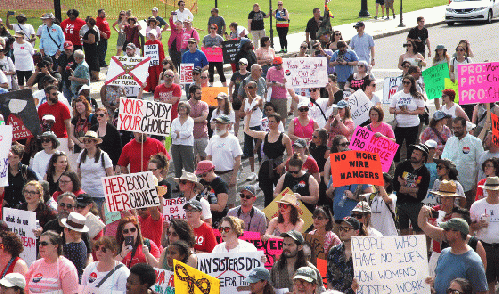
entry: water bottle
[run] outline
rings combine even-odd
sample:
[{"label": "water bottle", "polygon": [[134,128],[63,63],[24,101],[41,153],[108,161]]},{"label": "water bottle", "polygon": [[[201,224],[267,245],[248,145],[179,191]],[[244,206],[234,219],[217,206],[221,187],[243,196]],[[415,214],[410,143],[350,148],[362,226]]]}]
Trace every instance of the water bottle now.
[{"label": "water bottle", "polygon": [[[481,215],[480,219],[483,220],[484,220],[489,224],[490,219],[490,215],[485,211],[485,213]],[[481,228],[481,232],[484,234],[487,234],[488,232],[488,227],[483,227],[485,228]]]},{"label": "water bottle", "polygon": [[347,197],[345,193],[344,193],[342,197],[342,198],[338,204],[339,207],[343,207],[346,201]]},{"label": "water bottle", "polygon": [[[35,226],[37,230],[40,228],[41,228],[39,220],[36,220]],[[39,239],[39,237],[36,238]]]}]

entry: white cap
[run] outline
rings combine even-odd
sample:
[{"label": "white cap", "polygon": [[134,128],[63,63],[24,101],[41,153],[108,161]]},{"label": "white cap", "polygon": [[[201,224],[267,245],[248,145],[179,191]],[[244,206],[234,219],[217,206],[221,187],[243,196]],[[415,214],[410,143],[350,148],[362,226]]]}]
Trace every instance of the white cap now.
[{"label": "white cap", "polygon": [[432,139],[430,139],[428,140],[424,143],[428,148],[436,148],[438,145],[436,141]]},{"label": "white cap", "polygon": [[24,289],[26,285],[26,283],[25,279],[23,275],[19,273],[10,273],[0,280],[0,285],[4,286],[8,288],[14,287],[16,286],[22,289]]},{"label": "white cap", "polygon": [[469,121],[467,121],[466,124],[466,131],[469,132],[474,129],[476,128],[476,124],[473,123]]}]

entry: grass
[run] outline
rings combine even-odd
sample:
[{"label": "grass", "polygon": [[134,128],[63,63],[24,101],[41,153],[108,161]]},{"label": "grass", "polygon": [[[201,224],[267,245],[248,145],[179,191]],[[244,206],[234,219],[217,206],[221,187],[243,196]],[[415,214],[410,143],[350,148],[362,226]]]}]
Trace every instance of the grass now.
[{"label": "grass", "polygon": [[[132,7],[133,13],[145,17],[150,8],[155,6],[159,8],[161,16],[169,15],[171,10],[173,9],[172,0],[168,0],[167,4],[159,0],[113,0],[114,5],[105,6],[103,2],[95,0],[85,1],[85,9],[90,9],[95,12],[102,5],[106,9],[110,26],[115,21],[114,17],[118,14],[119,10],[128,7]],[[312,8],[319,7],[323,12],[323,1],[319,0],[310,0],[305,3],[303,0],[284,0],[284,6],[290,14],[290,33],[304,31],[308,21],[312,16]],[[249,2],[242,0],[218,0],[218,7],[220,11],[220,15],[225,18],[227,25],[234,21],[241,25],[247,27],[247,15],[251,11],[253,2]],[[341,0],[332,0],[328,6],[334,16],[332,20],[332,26],[348,23],[352,23],[359,20],[358,15],[360,8],[360,0],[352,1],[342,1],[340,6],[335,4]],[[194,26],[199,29],[200,38],[207,34],[206,29],[208,18],[211,16],[210,11],[214,6],[214,0],[198,0],[198,12],[194,18]],[[449,0],[428,0],[422,1],[414,0],[406,1],[403,2],[404,12],[407,12],[447,4]],[[117,33],[113,32],[108,43],[108,48],[107,61],[109,61],[116,48]],[[369,0],[368,9],[372,18],[375,14],[375,0]],[[35,31],[41,23],[40,18],[29,18],[28,22],[33,24]],[[169,34],[168,32],[163,34],[163,43],[167,55],[167,45]],[[269,2],[260,2],[261,10],[267,12],[269,9]],[[400,1],[395,1],[394,9],[397,14],[399,13]],[[66,5],[70,5],[70,0],[62,0],[64,12]],[[269,19],[265,19],[265,23],[267,35],[269,31]],[[273,9],[277,9],[277,1],[272,2]],[[274,36],[277,36],[274,18]],[[4,10],[0,10],[1,16],[6,14]],[[188,2],[187,7],[194,5]],[[84,17],[83,12],[79,15]]]}]

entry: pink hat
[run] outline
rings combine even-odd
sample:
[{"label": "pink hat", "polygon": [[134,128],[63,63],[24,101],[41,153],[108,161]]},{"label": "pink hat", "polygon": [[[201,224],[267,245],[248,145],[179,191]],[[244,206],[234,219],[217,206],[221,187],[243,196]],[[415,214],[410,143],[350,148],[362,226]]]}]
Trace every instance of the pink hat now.
[{"label": "pink hat", "polygon": [[202,161],[197,164],[197,168],[195,172],[196,176],[197,175],[212,171],[216,168],[215,167],[212,162],[208,160],[203,160],[205,161]]}]

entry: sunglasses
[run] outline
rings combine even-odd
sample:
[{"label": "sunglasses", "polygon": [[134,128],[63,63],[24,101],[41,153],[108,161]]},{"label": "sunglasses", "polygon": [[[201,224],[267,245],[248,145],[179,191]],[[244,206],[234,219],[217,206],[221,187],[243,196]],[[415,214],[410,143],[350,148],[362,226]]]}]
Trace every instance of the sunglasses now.
[{"label": "sunglasses", "polygon": [[464,292],[461,292],[461,291],[449,288],[446,290],[446,293],[449,294],[464,294]]},{"label": "sunglasses", "polygon": [[103,117],[106,115],[104,113],[95,114],[99,117]]},{"label": "sunglasses", "polygon": [[231,228],[229,227],[220,227],[219,229],[220,233],[224,233],[223,232],[227,233],[229,232]]},{"label": "sunglasses", "polygon": [[171,75],[163,75],[167,78],[172,78],[175,76]]},{"label": "sunglasses", "polygon": [[412,83],[409,81],[403,81],[402,83],[406,85],[410,85]]},{"label": "sunglasses", "polygon": [[86,205],[82,204],[77,204],[75,207],[79,209],[82,209],[86,207]]},{"label": "sunglasses", "polygon": [[285,209],[289,207],[290,205],[291,204],[278,203],[278,208],[284,208]]},{"label": "sunglasses", "polygon": [[248,89],[255,89],[257,87],[252,86],[248,86]]},{"label": "sunglasses", "polygon": [[39,241],[39,246],[44,246],[53,245],[51,243],[44,241],[40,242]]},{"label": "sunglasses", "polygon": [[127,229],[123,229],[122,232],[124,234],[128,234],[129,232],[131,233],[135,233],[137,230],[138,229],[134,227],[134,228]]},{"label": "sunglasses", "polygon": [[283,4],[278,4],[278,6],[283,6]]},{"label": "sunglasses", "polygon": [[309,110],[308,106],[307,108],[299,108],[300,113],[301,112],[305,112],[309,111]]},{"label": "sunglasses", "polygon": [[83,141],[82,139],[83,143],[91,143],[96,140],[92,139],[83,139]]},{"label": "sunglasses", "polygon": [[316,88],[311,88],[310,91],[313,92],[320,90]]},{"label": "sunglasses", "polygon": [[312,216],[313,219],[316,219],[321,221],[322,220],[327,219],[321,216]]},{"label": "sunglasses", "polygon": [[179,180],[179,184],[185,185],[190,182],[187,180]]},{"label": "sunglasses", "polygon": [[59,206],[63,208],[71,209],[75,207],[74,205],[70,204],[60,203]]},{"label": "sunglasses", "polygon": [[201,76],[201,79],[208,79],[208,77],[206,76]]},{"label": "sunglasses", "polygon": [[304,46],[299,47],[302,49],[308,49],[306,48],[308,47]]},{"label": "sunglasses", "polygon": [[375,83],[370,85],[373,87],[376,87],[376,84]]},{"label": "sunglasses", "polygon": [[335,33],[335,36],[341,36],[343,34],[339,33]]},{"label": "sunglasses", "polygon": [[201,73],[197,72],[192,72],[192,75],[199,75]]},{"label": "sunglasses", "polygon": [[412,47],[412,44],[405,44],[405,47]]},{"label": "sunglasses", "polygon": [[179,235],[174,231],[173,232],[167,231],[167,236],[174,236],[175,237]]},{"label": "sunglasses", "polygon": [[293,171],[289,170],[288,172],[292,174],[299,174],[300,171],[299,170],[297,171]]},{"label": "sunglasses", "polygon": [[350,142],[346,142],[338,144],[338,146],[345,147],[349,146],[350,144]]},{"label": "sunglasses", "polygon": [[37,191],[30,191],[26,190],[25,192],[24,190],[24,194],[27,194],[34,195],[41,194]]},{"label": "sunglasses", "polygon": [[216,30],[216,28],[214,27],[212,27],[209,29]]},{"label": "sunglasses", "polygon": [[351,217],[353,217],[359,220],[363,218],[363,215],[361,214],[351,214]]},{"label": "sunglasses", "polygon": [[242,193],[239,194],[240,198],[244,199],[243,198],[250,200],[248,199],[250,199],[254,196],[250,195],[246,195]]},{"label": "sunglasses", "polygon": [[95,246],[94,249],[95,253],[96,252],[100,251],[99,250],[103,252],[101,253],[105,253],[107,252],[107,248],[103,246]]},{"label": "sunglasses", "polygon": [[41,142],[44,143],[48,143],[52,141],[53,140],[48,138],[45,138],[41,139]]},{"label": "sunglasses", "polygon": [[354,228],[348,227],[339,226],[338,228],[340,232],[348,232]]}]

